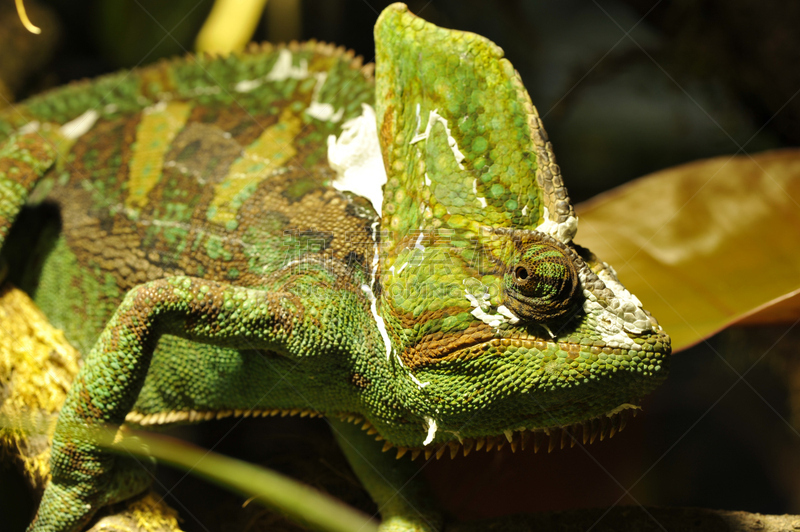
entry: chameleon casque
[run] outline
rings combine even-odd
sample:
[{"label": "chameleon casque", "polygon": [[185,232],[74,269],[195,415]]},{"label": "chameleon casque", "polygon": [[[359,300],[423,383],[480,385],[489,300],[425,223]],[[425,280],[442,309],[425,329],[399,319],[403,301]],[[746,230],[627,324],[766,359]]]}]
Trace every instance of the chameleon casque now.
[{"label": "chameleon casque", "polygon": [[[278,47],[266,45],[230,57],[190,57],[74,84],[30,99],[0,113],[0,240],[9,278],[30,293],[47,316],[86,357],[59,417],[52,449],[52,477],[30,531],[76,531],[85,526],[99,507],[145,491],[151,478],[141,468],[77,435],[74,428],[127,423],[148,426],[281,411],[327,416],[364,456],[379,446],[416,457],[503,446],[539,446],[542,437],[612,433],[667,374],[670,338],[617,279],[613,269],[572,241],[578,224],[542,124],[518,75],[499,47],[478,35],[435,27],[394,3],[376,22],[376,71],[340,48],[312,42]],[[382,509],[384,530],[432,530],[442,526],[437,513],[417,514],[426,502],[387,503],[391,496],[374,471],[353,465]],[[395,461],[394,452],[375,456],[377,471]],[[349,431],[337,419],[356,419],[367,431]]]}]

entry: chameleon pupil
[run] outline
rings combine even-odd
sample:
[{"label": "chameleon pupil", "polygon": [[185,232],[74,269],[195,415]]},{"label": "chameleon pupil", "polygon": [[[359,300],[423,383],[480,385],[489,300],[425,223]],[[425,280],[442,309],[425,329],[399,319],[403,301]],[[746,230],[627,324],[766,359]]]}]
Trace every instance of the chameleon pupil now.
[{"label": "chameleon pupil", "polygon": [[567,314],[572,307],[578,293],[577,287],[579,283],[576,268],[568,253],[555,243],[545,242],[536,242],[525,246],[521,250],[521,257],[506,276],[504,304],[522,319],[533,321],[550,321]]}]

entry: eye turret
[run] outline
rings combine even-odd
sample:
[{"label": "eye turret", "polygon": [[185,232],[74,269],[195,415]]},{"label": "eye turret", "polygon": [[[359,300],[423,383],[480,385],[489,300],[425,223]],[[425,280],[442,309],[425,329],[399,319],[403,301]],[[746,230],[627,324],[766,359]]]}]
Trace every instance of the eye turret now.
[{"label": "eye turret", "polygon": [[541,322],[554,320],[567,314],[573,307],[580,293],[578,288],[580,283],[576,267],[570,253],[557,242],[534,242],[522,244],[520,258],[511,264],[504,276],[505,299],[504,304],[521,319]]}]

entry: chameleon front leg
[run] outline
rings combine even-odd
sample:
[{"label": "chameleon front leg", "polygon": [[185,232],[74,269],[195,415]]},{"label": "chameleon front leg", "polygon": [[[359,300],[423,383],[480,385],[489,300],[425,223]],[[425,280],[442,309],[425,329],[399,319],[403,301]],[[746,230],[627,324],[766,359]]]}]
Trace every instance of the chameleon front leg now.
[{"label": "chameleon front leg", "polygon": [[106,327],[81,368],[62,408],[54,437],[51,462],[52,480],[46,490],[36,518],[29,528],[31,532],[63,532],[81,530],[100,506],[134,495],[148,486],[149,476],[145,471],[101,449],[86,434],[87,429],[119,426],[132,407],[142,387],[159,335],[169,334],[201,342],[236,348],[266,349],[290,355],[314,350],[312,344],[321,330],[301,327],[302,310],[294,302],[298,301],[292,294],[269,292],[227,285],[190,277],[176,277],[150,282],[136,287],[129,292]]},{"label": "chameleon front leg", "polygon": [[435,503],[429,487],[421,476],[419,469],[410,459],[396,459],[393,452],[382,453],[381,446],[372,437],[355,425],[330,418],[331,427],[339,444],[354,471],[377,505],[382,518],[379,532],[435,532],[443,529],[443,518]]},{"label": "chameleon front leg", "polygon": [[[21,209],[28,199],[29,194],[41,178],[54,163],[56,159],[56,151],[52,144],[36,133],[13,135],[0,146],[0,250],[2,248],[9,230]],[[7,261],[0,255],[0,284],[5,279],[8,269]]]}]

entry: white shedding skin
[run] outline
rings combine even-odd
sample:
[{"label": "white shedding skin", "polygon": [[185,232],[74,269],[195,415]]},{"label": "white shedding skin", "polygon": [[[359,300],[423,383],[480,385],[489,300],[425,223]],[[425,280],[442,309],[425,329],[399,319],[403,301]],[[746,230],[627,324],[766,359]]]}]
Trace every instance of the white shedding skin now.
[{"label": "white shedding skin", "polygon": [[279,56],[271,71],[266,77],[266,81],[283,81],[290,78],[297,79],[303,79],[307,78],[309,74],[308,67],[308,61],[302,58],[298,67],[293,66],[292,58],[292,54],[288,49],[284,48],[279,51]]},{"label": "white shedding skin", "polygon": [[304,79],[309,76],[308,65],[308,61],[304,59],[300,60],[300,65],[296,67],[292,65],[292,53],[286,48],[280,50],[278,58],[273,66],[272,70],[264,77],[251,80],[243,80],[237,83],[234,87],[235,91],[243,93],[249,92],[261,86],[265,81],[283,81],[290,78],[297,79]]},{"label": "white shedding skin", "polygon": [[427,446],[429,444],[434,440],[437,430],[437,425],[436,421],[432,418],[427,416],[423,419],[425,419],[427,423],[427,434],[426,438],[423,442],[423,446]]},{"label": "white shedding skin", "polygon": [[[379,248],[377,234],[377,230],[380,222],[376,221],[371,225],[374,250],[374,254],[372,263],[371,280],[370,285],[365,284],[361,286],[362,290],[366,293],[370,302],[370,309],[383,340],[386,351],[387,360],[391,359],[391,355],[394,351],[398,364],[402,367],[404,366],[403,362],[398,353],[394,350],[384,321],[377,310],[377,300],[371,287],[375,285],[378,267],[379,267]],[[420,382],[414,375],[409,372],[408,374],[413,382],[421,389],[428,385],[430,382]]]},{"label": "white shedding skin", "polygon": [[244,80],[240,81],[234,86],[234,90],[241,93],[246,93],[251,91],[257,88],[263,84],[264,80],[262,79],[255,79],[251,80]]},{"label": "white shedding skin", "polygon": [[380,215],[383,198],[383,186],[387,180],[378,138],[375,113],[371,106],[362,103],[362,116],[346,121],[338,140],[334,135],[328,136],[328,159],[330,166],[337,172],[337,177],[331,184],[336,190],[353,192],[366,198],[371,202],[376,212]]},{"label": "white shedding skin", "polygon": [[375,284],[378,266],[379,266],[379,249],[377,237],[377,229],[380,222],[376,221],[371,226],[374,251],[371,275],[371,285],[361,285],[362,290],[366,293],[370,302],[370,309],[385,345],[387,360],[391,357],[392,349],[392,345],[383,319],[377,311],[377,300],[371,287]]},{"label": "white shedding skin", "polygon": [[[296,79],[301,80],[313,75],[316,81],[310,105],[305,109],[305,113],[314,118],[324,121],[338,122],[342,119],[344,112],[344,107],[337,111],[332,104],[320,102],[319,97],[322,88],[327,78],[327,72],[321,72],[309,73],[307,60],[302,59],[299,66],[294,66],[292,62],[292,53],[286,49],[282,49],[272,69],[267,75],[257,79],[240,81],[234,87],[235,91],[243,93],[249,92],[261,86],[266,82],[281,81],[288,79]],[[214,87],[218,91],[219,87]]]},{"label": "white shedding skin", "polygon": [[[484,307],[490,307],[490,303],[488,301],[489,297],[488,293],[483,295],[483,301],[479,301],[477,297],[465,289],[465,295],[466,297],[474,308],[470,313],[476,318],[494,328],[498,328],[505,323],[515,323],[520,320],[508,311],[508,312],[515,321],[514,321],[506,315],[500,314],[488,314],[484,309]],[[500,306],[507,310],[505,306]],[[500,312],[500,308],[498,308],[498,312]]]},{"label": "white shedding skin", "polygon": [[[460,169],[464,169],[462,162],[465,158],[465,157],[458,147],[456,140],[452,135],[447,120],[438,114],[437,110],[430,111],[428,120],[425,131],[421,134],[417,133],[408,143],[412,145],[423,140],[428,139],[432,126],[438,121],[443,124],[447,137],[448,144],[451,149]],[[419,105],[417,105],[417,116],[419,121]],[[419,127],[419,122],[418,120],[417,131]]]},{"label": "white shedding skin", "polygon": [[100,115],[96,110],[92,109],[85,112],[71,121],[64,124],[60,129],[61,135],[67,139],[74,140],[82,136],[92,128],[98,119]]},{"label": "white shedding skin", "polygon": [[482,208],[486,208],[487,204],[486,198],[478,195],[477,186],[477,178],[473,180],[473,193],[482,206]]},{"label": "white shedding skin", "polygon": [[521,320],[517,316],[513,314],[513,312],[504,305],[500,305],[502,306],[497,307],[497,312],[502,315],[509,319],[509,323],[514,324],[518,323]]},{"label": "white shedding skin", "polygon": [[373,257],[371,274],[371,278],[370,287],[375,285],[377,271],[379,264],[379,248],[377,236],[377,231],[380,221],[376,221],[371,224],[371,231],[372,229],[371,237],[373,241]]},{"label": "white shedding skin", "polygon": [[571,242],[577,232],[578,218],[574,216],[569,216],[564,222],[558,223],[551,220],[547,207],[544,207],[544,211],[543,215],[544,221],[535,230],[549,235],[565,244]]},{"label": "white shedding skin", "polygon": [[465,290],[465,294],[466,298],[471,302],[471,306],[482,309],[488,308],[490,304],[488,300],[489,300],[489,294],[482,294],[482,300],[480,300],[466,289]]},{"label": "white shedding skin", "polygon": [[309,106],[305,111],[310,116],[319,120],[326,121],[330,121],[335,123],[340,121],[344,113],[344,108],[341,108],[337,111],[335,111],[333,105],[328,103],[323,103],[316,101],[312,101]]},{"label": "white shedding skin", "polygon": [[367,295],[370,302],[370,309],[377,326],[385,345],[387,361],[391,357],[392,349],[392,345],[383,319],[379,314],[376,307],[377,301],[372,289],[368,285],[364,284],[360,287]]},{"label": "white shedding skin", "polygon": [[313,74],[317,81],[313,93],[309,107],[304,111],[310,116],[323,121],[330,121],[335,123],[340,121],[344,113],[344,108],[340,108],[337,112],[334,108],[332,104],[319,102],[319,96],[322,88],[327,78],[327,73],[322,72]]},{"label": "white shedding skin", "polygon": [[144,109],[142,113],[147,114],[159,113],[165,111],[167,107],[168,103],[166,100],[160,100],[155,104]]},{"label": "white shedding skin", "polygon": [[424,232],[421,231],[418,236],[414,246],[415,249],[424,252],[426,248],[421,243],[424,237]]},{"label": "white shedding skin", "polygon": [[[585,298],[583,309],[592,321],[593,328],[600,333],[602,339],[609,347],[641,350],[640,346],[634,342],[632,336],[638,336],[645,332],[657,332],[659,328],[645,313],[639,300],[632,294],[619,282],[613,269],[605,264],[605,268],[597,272],[597,276],[615,296],[604,306],[590,291],[583,289]],[[585,274],[579,273],[582,284],[586,283]]]},{"label": "white shedding skin", "polygon": [[31,133],[34,133],[38,131],[40,127],[40,121],[31,121],[22,126],[17,130],[18,134],[23,135]]},{"label": "white shedding skin", "polygon": [[414,383],[421,389],[430,384],[430,382],[421,382],[416,376],[409,372],[409,376]]},{"label": "white shedding skin", "polygon": [[641,302],[619,282],[616,273],[610,265],[606,265],[607,268],[598,272],[598,277],[603,281],[607,288],[611,289],[616,297],[609,306],[618,315],[623,318],[626,330],[635,334],[640,334],[646,331],[657,332],[657,328],[651,321],[643,309]]}]

